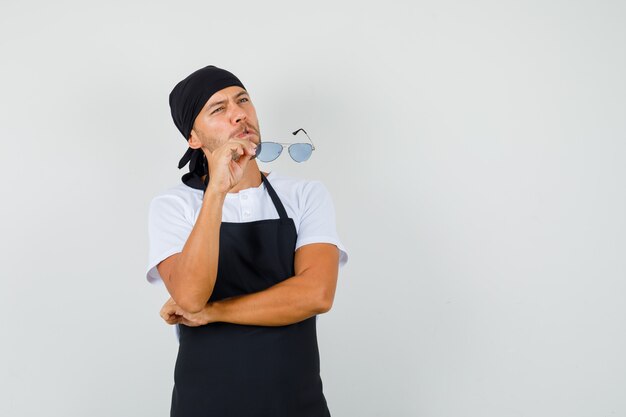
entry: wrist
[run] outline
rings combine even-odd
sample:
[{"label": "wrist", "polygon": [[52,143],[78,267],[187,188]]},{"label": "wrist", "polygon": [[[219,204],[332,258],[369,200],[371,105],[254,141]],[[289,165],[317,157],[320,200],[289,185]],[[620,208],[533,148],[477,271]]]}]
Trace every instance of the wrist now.
[{"label": "wrist", "polygon": [[204,311],[204,320],[207,324],[219,321],[219,316],[218,311],[217,302],[210,302],[205,306]]},{"label": "wrist", "polygon": [[222,202],[224,201],[226,197],[227,191],[223,191],[209,185],[205,190],[203,199],[206,200],[210,200],[213,202]]}]

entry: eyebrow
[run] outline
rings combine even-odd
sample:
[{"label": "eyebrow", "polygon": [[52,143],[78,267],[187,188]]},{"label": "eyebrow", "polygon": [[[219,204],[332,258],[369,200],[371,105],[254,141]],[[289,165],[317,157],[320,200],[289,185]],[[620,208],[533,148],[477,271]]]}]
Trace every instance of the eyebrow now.
[{"label": "eyebrow", "polygon": [[[217,105],[225,103],[228,100],[222,100],[213,103],[207,106],[207,110]],[[243,95],[248,95],[248,92],[245,90],[243,90],[234,96],[235,99]]]}]

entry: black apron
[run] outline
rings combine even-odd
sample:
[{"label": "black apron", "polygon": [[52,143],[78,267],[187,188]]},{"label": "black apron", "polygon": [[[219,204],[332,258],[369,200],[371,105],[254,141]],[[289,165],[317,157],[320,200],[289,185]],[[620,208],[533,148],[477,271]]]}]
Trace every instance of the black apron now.
[{"label": "black apron", "polygon": [[[180,341],[174,376],[174,386],[171,405],[171,417],[330,417],[322,386],[316,330],[316,316],[300,322],[284,326],[265,326],[241,325],[221,322],[195,327],[179,325]],[[261,291],[294,275],[294,254],[297,235],[293,219],[289,218],[281,201],[265,176],[260,174],[280,218],[241,223],[221,222],[218,272],[214,289],[209,301]]]}]

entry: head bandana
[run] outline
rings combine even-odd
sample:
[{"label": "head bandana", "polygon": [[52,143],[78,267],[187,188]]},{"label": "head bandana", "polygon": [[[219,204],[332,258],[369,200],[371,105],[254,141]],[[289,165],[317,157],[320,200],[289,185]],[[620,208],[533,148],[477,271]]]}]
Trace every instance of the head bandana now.
[{"label": "head bandana", "polygon": [[[237,86],[246,89],[237,77],[228,71],[214,66],[210,65],[194,72],[177,84],[169,95],[169,101],[172,117],[176,126],[186,140],[189,139],[195,119],[211,96],[218,91],[229,86]],[[183,181],[193,183],[197,185],[203,175],[208,174],[208,168],[203,150],[189,148],[179,162],[178,166],[179,170],[189,162],[189,173],[183,176]],[[208,175],[204,184],[205,188],[208,181]]]}]

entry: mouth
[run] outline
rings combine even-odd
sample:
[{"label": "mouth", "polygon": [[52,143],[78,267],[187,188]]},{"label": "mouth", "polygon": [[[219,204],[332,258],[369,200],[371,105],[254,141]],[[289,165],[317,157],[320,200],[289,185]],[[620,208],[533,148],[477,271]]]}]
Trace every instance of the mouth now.
[{"label": "mouth", "polygon": [[255,134],[251,129],[245,128],[244,130],[234,136],[237,138],[241,138],[240,139],[244,138],[248,136],[255,135]]}]

